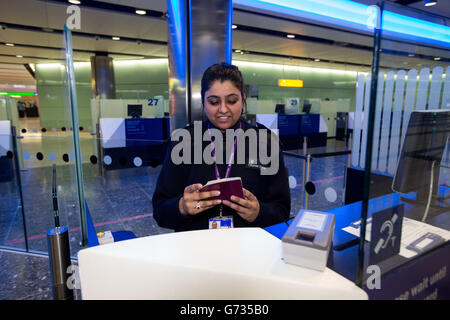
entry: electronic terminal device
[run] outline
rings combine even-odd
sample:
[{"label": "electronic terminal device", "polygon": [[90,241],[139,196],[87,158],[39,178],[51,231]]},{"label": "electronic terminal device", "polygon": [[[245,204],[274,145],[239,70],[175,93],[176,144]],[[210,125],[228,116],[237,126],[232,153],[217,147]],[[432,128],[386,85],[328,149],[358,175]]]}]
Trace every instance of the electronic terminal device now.
[{"label": "electronic terminal device", "polygon": [[333,238],[335,223],[335,215],[328,213],[303,209],[297,215],[282,238],[282,254],[283,260],[287,263],[322,271],[325,269],[329,252]]}]

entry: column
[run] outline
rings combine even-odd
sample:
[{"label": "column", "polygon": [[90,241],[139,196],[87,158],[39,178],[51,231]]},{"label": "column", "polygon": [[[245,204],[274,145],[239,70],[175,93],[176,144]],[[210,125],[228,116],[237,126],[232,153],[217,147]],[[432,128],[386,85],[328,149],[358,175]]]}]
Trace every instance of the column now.
[{"label": "column", "polygon": [[231,64],[232,46],[232,0],[167,0],[169,22],[168,29],[169,85],[170,109],[173,129],[184,127],[187,123],[197,120],[202,120],[201,85],[201,78],[203,73],[210,65],[224,61]]},{"label": "column", "polygon": [[113,63],[113,59],[105,53],[97,52],[96,55],[91,57],[91,80],[92,86],[93,98],[108,99],[116,99],[115,84],[114,70]]}]

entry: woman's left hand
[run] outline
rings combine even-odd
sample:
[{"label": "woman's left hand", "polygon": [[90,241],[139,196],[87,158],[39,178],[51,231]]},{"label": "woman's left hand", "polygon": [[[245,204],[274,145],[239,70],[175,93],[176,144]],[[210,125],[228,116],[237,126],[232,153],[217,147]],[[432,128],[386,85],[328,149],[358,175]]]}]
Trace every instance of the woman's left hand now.
[{"label": "woman's left hand", "polygon": [[244,195],[244,199],[234,196],[231,197],[232,202],[224,199],[223,203],[233,209],[244,219],[252,223],[257,217],[259,213],[260,209],[260,205],[258,200],[251,192],[244,188],[243,189]]}]

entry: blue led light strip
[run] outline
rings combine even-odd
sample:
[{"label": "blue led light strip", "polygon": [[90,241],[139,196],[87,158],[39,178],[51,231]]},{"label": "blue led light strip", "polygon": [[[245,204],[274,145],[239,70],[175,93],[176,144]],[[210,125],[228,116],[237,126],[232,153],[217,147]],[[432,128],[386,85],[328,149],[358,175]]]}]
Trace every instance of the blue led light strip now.
[{"label": "blue led light strip", "polygon": [[[312,20],[338,25],[349,28],[370,31],[370,22],[373,21],[373,11],[370,6],[358,3],[348,0],[282,0],[233,0],[233,4],[267,11],[280,13]],[[387,11],[383,12],[383,30],[389,32],[389,35],[400,38],[412,39],[446,46],[450,46],[450,27],[403,15]]]}]

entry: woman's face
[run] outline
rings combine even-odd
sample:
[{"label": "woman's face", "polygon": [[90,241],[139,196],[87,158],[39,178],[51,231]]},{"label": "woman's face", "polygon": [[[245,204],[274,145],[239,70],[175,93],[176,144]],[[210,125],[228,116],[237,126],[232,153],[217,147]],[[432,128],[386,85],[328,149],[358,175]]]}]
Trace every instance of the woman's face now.
[{"label": "woman's face", "polygon": [[204,104],[205,112],[210,122],[219,129],[224,130],[229,128],[236,124],[239,119],[242,112],[243,102],[243,98],[240,91],[236,88],[232,82],[228,80],[222,82],[218,80],[212,84],[209,90],[205,92]]}]

